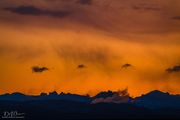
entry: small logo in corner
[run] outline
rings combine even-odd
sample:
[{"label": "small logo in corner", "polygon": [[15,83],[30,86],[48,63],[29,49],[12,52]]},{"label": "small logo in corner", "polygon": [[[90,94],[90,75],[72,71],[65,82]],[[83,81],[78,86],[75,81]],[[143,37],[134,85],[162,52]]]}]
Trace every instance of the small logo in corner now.
[{"label": "small logo in corner", "polygon": [[2,117],[0,118],[17,118],[21,119],[25,118],[25,113],[20,113],[17,111],[4,111]]}]

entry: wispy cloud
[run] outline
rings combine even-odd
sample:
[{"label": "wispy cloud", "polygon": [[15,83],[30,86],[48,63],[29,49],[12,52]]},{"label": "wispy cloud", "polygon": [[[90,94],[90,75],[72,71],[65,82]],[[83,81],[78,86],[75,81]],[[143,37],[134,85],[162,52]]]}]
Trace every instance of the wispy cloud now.
[{"label": "wispy cloud", "polygon": [[59,56],[60,57],[66,60],[71,61],[78,61],[80,60],[87,63],[88,62],[93,63],[91,62],[97,63],[104,64],[108,62],[111,57],[113,57],[113,55],[108,53],[110,52],[107,49],[103,48],[88,48],[76,47],[69,45],[71,46],[68,46],[64,45],[66,46],[61,46],[59,47],[55,46],[54,48],[57,53]]}]

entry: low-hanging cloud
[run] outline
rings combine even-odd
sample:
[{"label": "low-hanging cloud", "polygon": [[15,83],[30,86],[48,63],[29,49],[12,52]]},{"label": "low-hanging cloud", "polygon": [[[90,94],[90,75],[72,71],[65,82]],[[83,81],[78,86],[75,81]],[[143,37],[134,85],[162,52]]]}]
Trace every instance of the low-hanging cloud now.
[{"label": "low-hanging cloud", "polygon": [[129,102],[131,98],[130,97],[127,89],[123,89],[125,90],[116,91],[118,92],[113,92],[113,95],[105,98],[101,97],[102,98],[97,98],[92,101],[92,104],[103,103],[125,103]]}]

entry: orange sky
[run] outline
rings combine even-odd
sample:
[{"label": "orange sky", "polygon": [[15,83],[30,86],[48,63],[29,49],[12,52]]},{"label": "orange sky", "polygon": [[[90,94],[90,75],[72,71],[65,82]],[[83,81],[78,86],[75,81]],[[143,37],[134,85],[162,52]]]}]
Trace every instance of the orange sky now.
[{"label": "orange sky", "polygon": [[[13,92],[22,92],[28,94],[38,94],[41,92],[48,92],[56,90],[58,92],[68,92],[82,94],[88,94],[93,95],[100,91],[109,90],[119,90],[127,88],[131,96],[137,96],[155,89],[173,93],[175,94],[180,93],[180,72],[176,72],[171,74],[164,71],[168,68],[175,66],[180,65],[180,15],[179,0],[150,0],[146,1],[142,0],[84,0],[89,2],[83,3],[78,0],[71,0],[67,1],[63,0],[21,0],[15,1],[7,0],[5,1],[0,1],[0,67],[0,93]],[[45,66],[51,70],[41,73],[32,73],[31,66]],[[133,66],[125,70],[120,67],[127,63]],[[82,69],[77,69],[78,64],[84,64],[86,67]],[[24,13],[21,11],[27,11]]]}]

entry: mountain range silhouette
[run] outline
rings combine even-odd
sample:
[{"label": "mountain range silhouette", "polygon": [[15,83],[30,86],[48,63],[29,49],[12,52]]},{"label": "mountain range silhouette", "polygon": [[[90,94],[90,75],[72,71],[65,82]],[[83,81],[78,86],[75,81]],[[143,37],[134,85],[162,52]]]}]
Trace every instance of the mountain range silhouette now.
[{"label": "mountain range silhouette", "polygon": [[2,115],[4,111],[10,111],[14,110],[25,113],[25,117],[31,119],[88,119],[97,119],[120,118],[135,119],[139,118],[143,119],[148,118],[163,118],[180,119],[180,95],[174,95],[155,90],[135,98],[130,97],[126,94],[119,94],[116,92],[111,91],[101,92],[94,96],[72,94],[70,93],[63,93],[63,92],[59,94],[55,91],[48,94],[42,93],[36,96],[26,95],[16,92],[16,93],[0,95],[0,115]]}]

